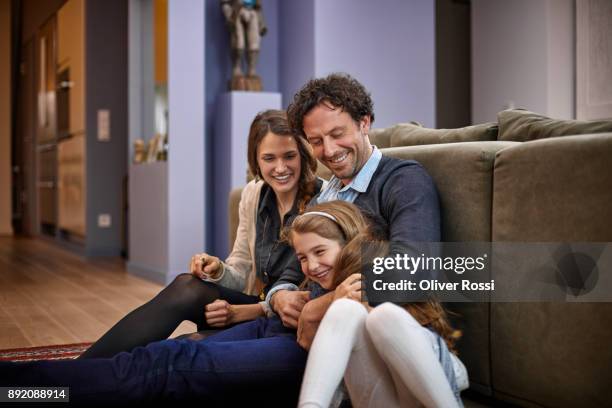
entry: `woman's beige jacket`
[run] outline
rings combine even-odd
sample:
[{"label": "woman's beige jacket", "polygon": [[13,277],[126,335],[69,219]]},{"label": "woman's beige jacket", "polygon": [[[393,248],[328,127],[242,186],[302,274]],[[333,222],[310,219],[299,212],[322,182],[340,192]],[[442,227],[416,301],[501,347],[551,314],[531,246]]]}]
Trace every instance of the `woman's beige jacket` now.
[{"label": "woman's beige jacket", "polygon": [[215,279],[206,279],[228,288],[243,292],[249,295],[259,295],[263,284],[256,276],[255,261],[256,222],[258,205],[261,191],[264,182],[260,181],[252,180],[243,188],[239,205],[239,222],[233,248],[230,254],[222,264],[222,271],[220,276]]}]

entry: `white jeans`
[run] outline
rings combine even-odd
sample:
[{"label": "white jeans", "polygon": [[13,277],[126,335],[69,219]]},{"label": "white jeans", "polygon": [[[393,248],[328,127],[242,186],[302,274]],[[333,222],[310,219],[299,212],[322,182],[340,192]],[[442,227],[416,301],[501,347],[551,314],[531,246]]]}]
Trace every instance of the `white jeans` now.
[{"label": "white jeans", "polygon": [[[352,300],[340,299],[331,305],[320,325],[310,350],[300,396],[299,406],[327,408],[336,389],[344,376],[353,407],[410,407],[415,406],[438,407],[457,407],[459,404],[438,359],[438,342],[435,334],[423,327],[404,309],[389,303],[378,306],[369,314],[364,306]],[[455,357],[453,363],[459,389],[467,389],[467,372],[459,359]]]}]

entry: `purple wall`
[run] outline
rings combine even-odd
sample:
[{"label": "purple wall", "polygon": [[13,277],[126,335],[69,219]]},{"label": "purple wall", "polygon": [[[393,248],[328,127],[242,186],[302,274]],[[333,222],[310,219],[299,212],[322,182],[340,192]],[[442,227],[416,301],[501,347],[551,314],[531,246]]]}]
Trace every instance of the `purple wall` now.
[{"label": "purple wall", "polygon": [[[376,108],[376,127],[384,127],[395,123],[416,120],[428,126],[435,126],[435,2],[418,0],[381,0],[374,2],[367,0],[312,0],[292,1],[262,0],[269,33],[263,38],[258,69],[267,92],[282,92],[283,106],[287,106],[296,91],[309,79],[337,71],[346,71],[364,83],[372,93]],[[206,95],[207,137],[214,141],[213,126],[217,99],[226,89],[230,76],[229,37],[218,1],[208,0],[206,4]]]},{"label": "purple wall", "polygon": [[320,76],[337,71],[345,71],[356,77],[370,90],[375,104],[376,120],[375,127],[384,127],[400,122],[415,120],[431,127],[435,126],[435,2],[418,0],[382,0],[374,2],[366,0],[315,0],[315,75]]},{"label": "purple wall", "polygon": [[[231,77],[231,67],[229,41],[229,35],[220,6],[220,0],[205,0],[205,82],[206,86],[205,103],[206,120],[205,143],[208,148],[205,153],[205,169],[207,190],[211,190],[216,180],[225,176],[221,174],[216,174],[213,167],[212,152],[214,151],[217,134],[215,127],[216,117],[219,113],[218,107],[220,96],[228,90],[228,82]],[[279,92],[279,48],[278,0],[262,0],[262,4],[264,15],[268,29],[267,33],[262,39],[260,56],[257,68],[263,82],[264,92]],[[205,231],[207,246],[207,251],[211,249],[216,238],[213,228],[213,218],[214,198],[211,193],[205,197],[205,206],[208,210],[206,216]]]},{"label": "purple wall", "polygon": [[296,91],[310,78],[323,76],[336,71],[347,72],[359,79],[372,93],[376,109],[376,127],[384,127],[395,123],[416,120],[428,126],[435,126],[435,3],[418,0],[381,0],[374,2],[366,0],[304,0],[279,3],[280,43],[280,90],[283,95],[283,105],[287,106]]},{"label": "purple wall", "polygon": [[[295,92],[309,79],[337,71],[345,71],[355,76],[372,92],[376,111],[376,127],[384,127],[400,122],[416,120],[432,128],[435,124],[435,2],[418,0],[381,0],[374,2],[367,0],[306,0],[296,1],[262,0],[269,33],[263,38],[258,70],[264,84],[264,92],[282,92],[284,108],[291,101]],[[230,77],[229,37],[218,1],[208,0],[206,4],[206,146],[214,146],[217,135],[214,126],[220,95],[227,90],[227,82]],[[210,155],[214,148],[207,150],[207,185],[211,186],[223,175],[215,174]],[[212,213],[207,215],[207,242],[211,242],[215,236],[212,230]],[[211,201],[206,208],[213,208]]]},{"label": "purple wall", "polygon": [[[206,0],[206,65],[207,101],[207,112],[211,113],[208,109],[217,103],[218,96],[227,91],[228,82],[231,77],[231,67],[229,41],[229,33],[226,27],[224,18],[221,11],[220,2],[216,0]],[[262,0],[263,11],[268,30],[267,34],[262,39],[260,56],[257,68],[262,80],[265,92],[279,92],[279,49],[278,0]]]},{"label": "purple wall", "polygon": [[205,115],[205,95],[209,85],[204,82],[204,73],[207,61],[205,56],[206,42],[205,5],[199,0],[182,0],[168,2],[168,47],[169,135],[170,146],[168,154],[167,190],[168,230],[168,268],[166,278],[166,284],[170,282],[176,275],[185,271],[187,261],[195,254],[206,248],[208,243],[205,236],[207,225],[205,215],[207,211],[206,198],[211,195],[205,185],[206,171],[202,156],[211,149],[204,136],[207,122]]},{"label": "purple wall", "polygon": [[[221,9],[219,0],[207,0],[205,4],[206,22],[205,42],[206,46],[205,52],[206,60],[205,76],[206,92],[207,138],[212,141],[214,137],[214,118],[216,114],[216,105],[221,94],[228,91],[228,83],[231,77],[231,63],[230,58],[229,35]],[[278,0],[262,0],[262,6],[268,29],[267,33],[262,39],[260,56],[257,68],[262,80],[265,92],[279,92],[279,49]]]},{"label": "purple wall", "polygon": [[314,14],[315,6],[312,0],[306,1],[281,1],[280,6],[280,39],[279,43],[280,71],[280,91],[283,97],[283,106],[287,106],[292,99],[294,94],[306,81],[315,76],[315,37]]}]

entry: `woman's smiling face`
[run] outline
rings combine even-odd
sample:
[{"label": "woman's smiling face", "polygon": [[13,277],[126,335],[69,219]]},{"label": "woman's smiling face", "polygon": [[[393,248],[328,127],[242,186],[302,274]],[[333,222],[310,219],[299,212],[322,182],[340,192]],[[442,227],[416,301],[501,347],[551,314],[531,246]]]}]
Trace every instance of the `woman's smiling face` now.
[{"label": "woman's smiling face", "polygon": [[339,242],[325,238],[313,232],[301,233],[293,232],[292,237],[292,243],[301,266],[303,272],[306,276],[320,285],[325,289],[332,289],[334,274],[333,266],[342,248]]},{"label": "woman's smiling face", "polygon": [[301,170],[301,160],[298,149],[297,143],[293,137],[279,135],[269,132],[261,141],[257,149],[257,160],[261,175],[265,182],[270,185],[277,194],[297,191]]}]

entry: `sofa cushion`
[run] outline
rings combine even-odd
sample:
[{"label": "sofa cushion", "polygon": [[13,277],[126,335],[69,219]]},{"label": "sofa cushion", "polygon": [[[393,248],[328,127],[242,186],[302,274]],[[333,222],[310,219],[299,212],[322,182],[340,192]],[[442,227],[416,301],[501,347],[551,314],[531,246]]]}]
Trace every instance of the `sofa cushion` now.
[{"label": "sofa cushion", "polygon": [[[533,141],[499,151],[495,162],[493,202],[492,236],[494,241],[527,242],[612,242],[612,133],[594,135],[574,136]],[[612,303],[554,303],[493,303],[491,311],[491,336],[492,372],[498,397],[514,402],[528,402],[546,406],[607,406],[612,399],[609,370],[612,359],[612,349],[608,345],[612,336]],[[520,266],[500,264],[494,269],[494,278],[511,279],[516,282],[525,279],[548,282],[547,270],[532,268],[529,262],[516,262]]]},{"label": "sofa cushion", "polygon": [[527,141],[546,138],[562,136],[588,134],[607,132],[612,132],[612,120],[604,121],[594,121],[562,120],[554,119],[535,113],[525,110],[515,109],[513,110],[505,110],[498,113],[499,133],[499,140],[510,141]]},{"label": "sofa cushion", "polygon": [[230,191],[228,202],[229,241],[228,247],[230,252],[232,251],[234,244],[237,232],[239,221],[239,205],[241,197],[242,192],[242,188],[237,188]]},{"label": "sofa cushion", "polygon": [[390,128],[378,128],[376,129],[371,129],[369,133],[369,139],[371,143],[379,148],[386,148],[391,146],[390,144],[391,132]]},{"label": "sofa cushion", "polygon": [[316,175],[321,178],[325,180],[329,180],[332,176],[332,172],[324,165],[319,161],[317,161],[317,168]]},{"label": "sofa cushion", "polygon": [[[507,142],[469,142],[459,143],[390,148],[380,150],[386,155],[399,158],[416,160],[424,166],[432,177],[437,187],[440,199],[442,216],[442,240],[459,242],[474,241],[489,242],[491,235],[491,214],[493,179],[493,165],[496,152],[515,143]],[[491,382],[490,376],[489,327],[490,303],[458,303],[450,305],[450,309],[461,317],[452,323],[465,333],[458,345],[460,356],[468,369],[472,388],[476,388],[482,392],[490,392]]]},{"label": "sofa cushion", "polygon": [[383,154],[393,157],[416,160],[424,166],[432,177],[439,192],[442,215],[442,241],[460,242],[471,241],[490,241],[491,233],[491,207],[493,172],[493,165],[496,153],[503,148],[515,145],[511,142],[465,142],[467,143],[439,144],[418,146],[396,147],[381,150]]},{"label": "sofa cushion", "polygon": [[605,134],[574,136],[541,140],[520,144],[500,151],[495,162],[495,172],[492,237],[494,241],[527,241],[556,242],[570,240],[612,242],[612,133]]},{"label": "sofa cushion", "polygon": [[495,141],[497,138],[497,125],[493,122],[454,129],[433,129],[427,128],[415,123],[401,123],[387,129],[390,134],[390,147],[436,144],[479,141]]}]

